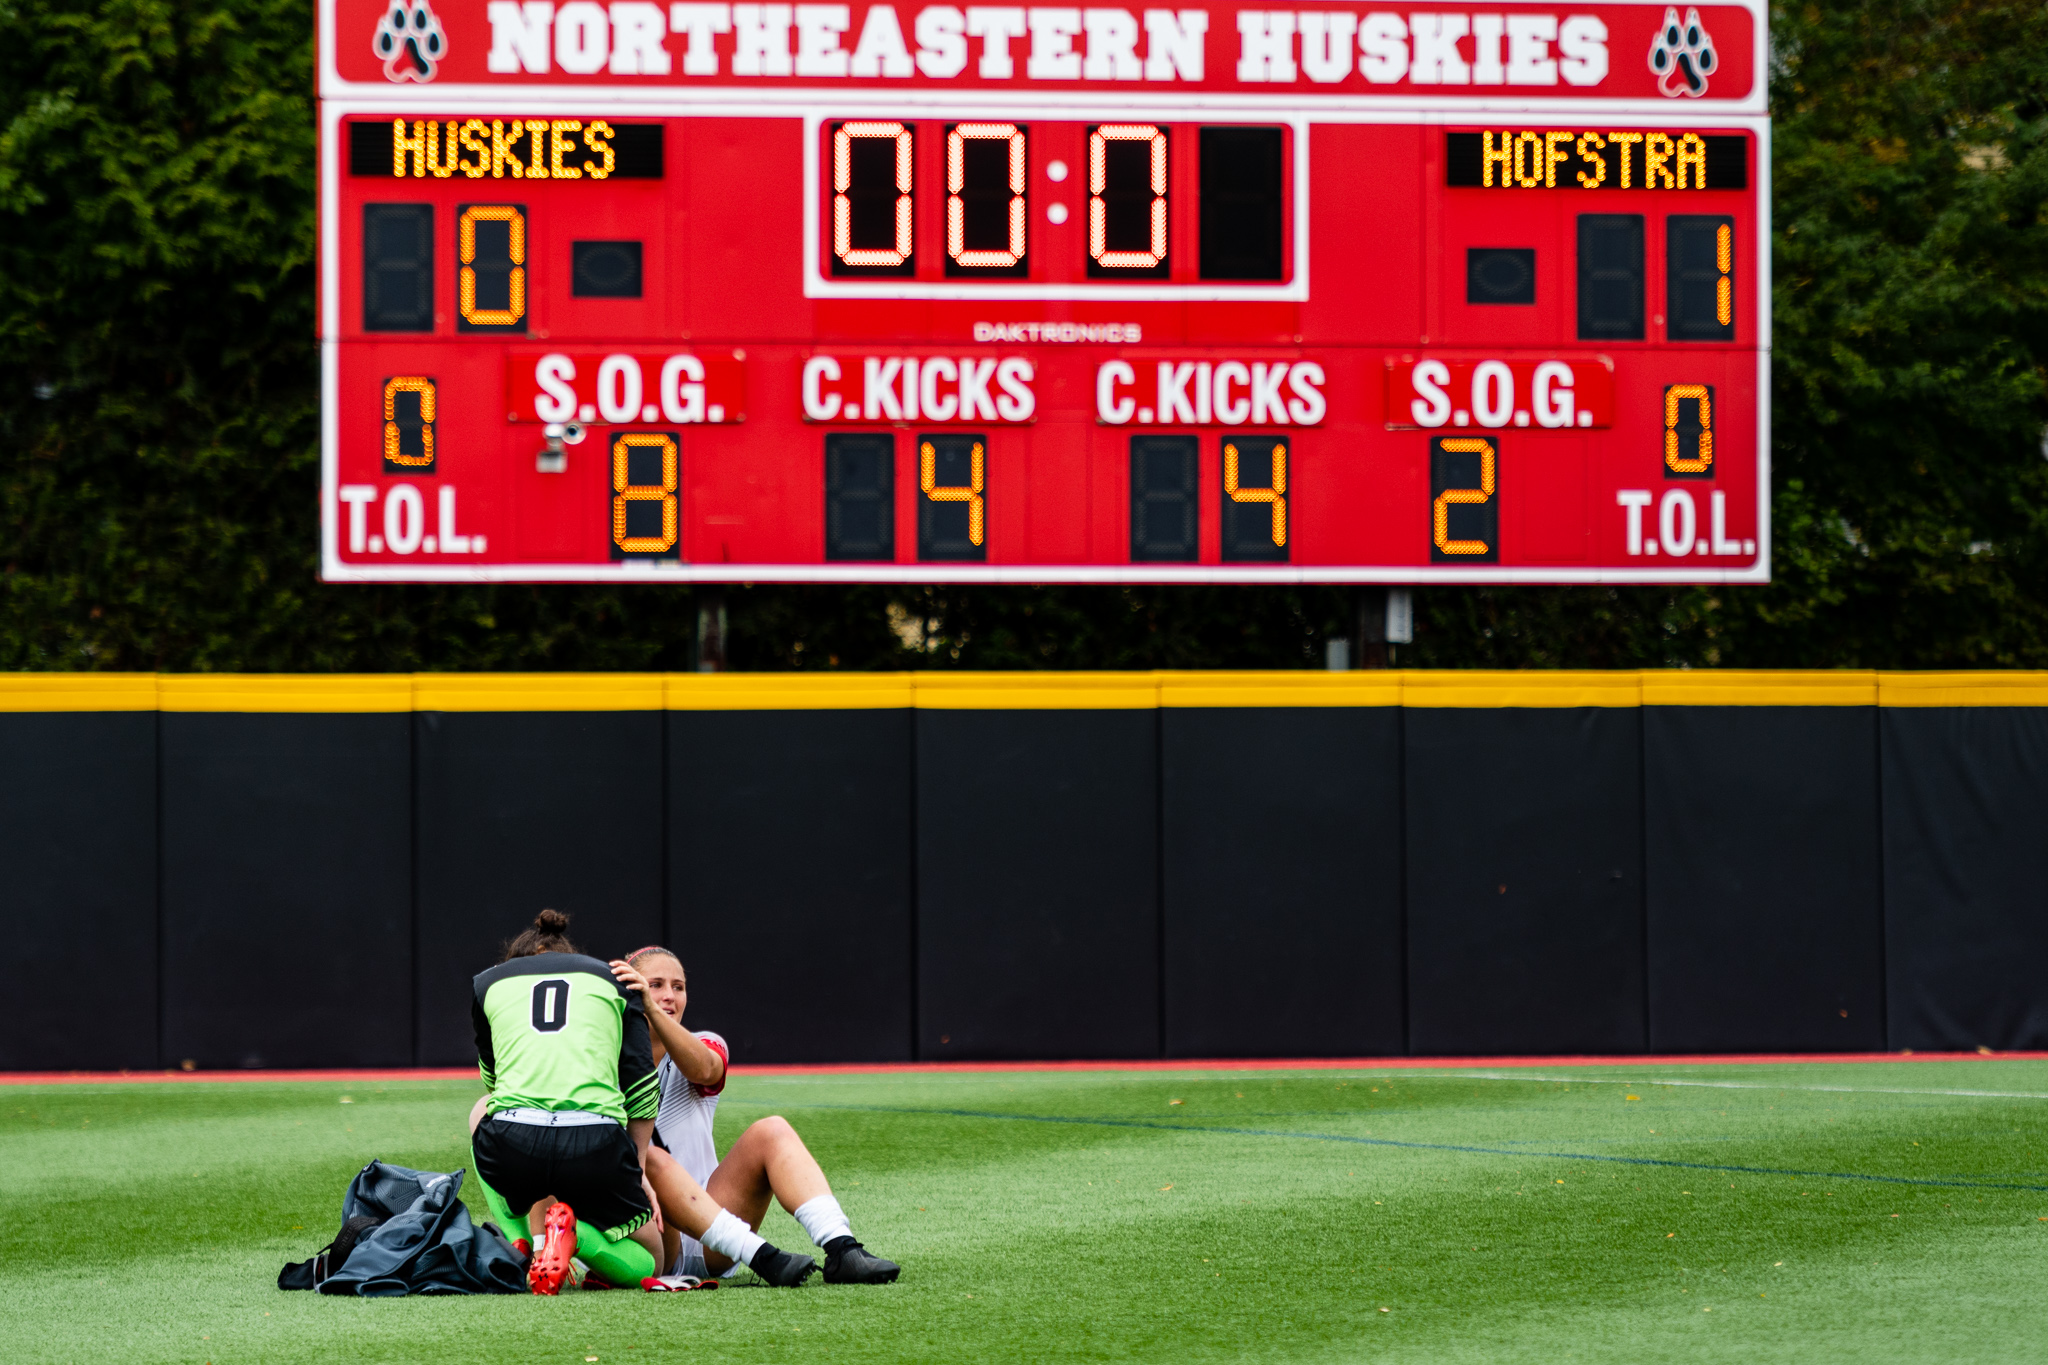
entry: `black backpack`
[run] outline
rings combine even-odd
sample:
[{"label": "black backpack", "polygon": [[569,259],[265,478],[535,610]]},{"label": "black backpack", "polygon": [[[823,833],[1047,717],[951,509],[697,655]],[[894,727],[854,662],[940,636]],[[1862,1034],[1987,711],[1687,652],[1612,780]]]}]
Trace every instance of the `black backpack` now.
[{"label": "black backpack", "polygon": [[311,1260],[286,1265],[279,1273],[278,1286],[281,1290],[313,1290],[342,1266],[361,1240],[386,1220],[368,1215],[358,1215],[345,1221],[336,1237]]},{"label": "black backpack", "polygon": [[311,1260],[285,1267],[277,1277],[280,1289],[366,1297],[391,1297],[419,1293],[526,1293],[525,1264],[494,1226],[475,1223],[458,1196],[466,1172],[443,1173],[418,1170],[372,1161],[356,1174],[342,1200],[343,1227],[335,1239]]}]

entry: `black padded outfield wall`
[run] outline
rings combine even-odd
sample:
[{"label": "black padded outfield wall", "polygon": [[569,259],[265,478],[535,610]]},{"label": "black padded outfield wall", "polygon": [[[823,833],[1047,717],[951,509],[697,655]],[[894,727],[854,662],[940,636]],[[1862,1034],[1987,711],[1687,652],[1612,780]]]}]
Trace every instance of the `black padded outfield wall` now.
[{"label": "black padded outfield wall", "polygon": [[166,1059],[208,1067],[405,1066],[414,1054],[410,985],[412,974],[408,714],[172,713],[161,717],[162,1052]]},{"label": "black padded outfield wall", "polygon": [[1644,990],[1640,717],[1634,708],[1605,707],[1479,709],[1453,706],[1405,709],[1410,1050],[1423,1054],[1624,1053],[1643,1051],[1647,1028]]},{"label": "black padded outfield wall", "polygon": [[[413,675],[317,677],[0,676],[0,915],[29,955],[0,1044],[0,1070],[471,1064],[468,983],[543,906],[568,912],[581,947],[607,957],[658,941],[689,969],[689,1025],[726,1034],[737,1063],[2048,1049],[2048,674],[1330,674],[874,675]],[[118,1009],[77,972],[121,983]]]},{"label": "black padded outfield wall", "polygon": [[921,1058],[1156,1057],[1160,1051],[1157,711],[1146,709],[921,710],[917,714],[917,1048]]},{"label": "black padded outfield wall", "polygon": [[670,762],[668,918],[665,941],[686,963],[690,1017],[725,1036],[735,1057],[763,1062],[893,1062],[914,1058],[911,711],[898,707],[674,712],[667,717]]},{"label": "black padded outfield wall", "polygon": [[1880,720],[1885,798],[1883,831],[1888,1037],[1891,1046],[1920,1049],[2048,1049],[2048,775],[2048,708],[2000,706],[1918,706],[1885,709]]},{"label": "black padded outfield wall", "polygon": [[[15,973],[9,1025],[0,1029],[0,1069],[153,1067],[158,1064],[157,815],[157,718],[154,680],[123,688],[116,677],[49,692],[16,692],[11,699],[53,709],[0,712],[0,920],[24,969]],[[68,709],[87,705],[144,709]]]},{"label": "black padded outfield wall", "polygon": [[1883,885],[1876,707],[1865,705],[1651,706],[1644,708],[1650,1049],[1656,1052],[1863,1051],[1884,1049]]},{"label": "black padded outfield wall", "polygon": [[1402,889],[1401,712],[1389,705],[1348,708],[1254,707],[1174,707],[1160,711],[1163,900],[1164,1052],[1171,1057],[1273,1057],[1326,1051],[1330,1055],[1397,1054],[1407,1048]]}]

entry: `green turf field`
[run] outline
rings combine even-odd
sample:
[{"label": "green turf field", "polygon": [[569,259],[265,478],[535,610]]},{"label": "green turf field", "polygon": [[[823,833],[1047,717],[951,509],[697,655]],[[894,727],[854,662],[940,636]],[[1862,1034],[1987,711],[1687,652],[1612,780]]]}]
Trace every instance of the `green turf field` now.
[{"label": "green turf field", "polygon": [[[895,1287],[777,1290],[742,1282],[699,1294],[344,1300],[274,1289],[276,1271],[332,1237],[345,1182],[370,1157],[443,1171],[466,1165],[461,1123],[478,1087],[463,1082],[138,1084],[0,1088],[0,1314],[9,1361],[205,1362],[1064,1361],[1859,1361],[2048,1361],[2048,1062],[1973,1062],[1415,1072],[960,1073],[814,1077],[736,1076],[718,1113],[721,1146],[752,1119],[781,1112],[809,1139],[864,1241],[906,1267]],[[806,1246],[794,1221],[778,1209],[763,1232],[785,1248]]]}]

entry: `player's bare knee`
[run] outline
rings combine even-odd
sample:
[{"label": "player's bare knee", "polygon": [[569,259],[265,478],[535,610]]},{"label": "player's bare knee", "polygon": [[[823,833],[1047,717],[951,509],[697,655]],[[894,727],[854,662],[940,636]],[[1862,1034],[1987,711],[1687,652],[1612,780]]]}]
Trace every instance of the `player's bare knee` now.
[{"label": "player's bare knee", "polygon": [[801,1143],[791,1123],[778,1115],[774,1115],[758,1120],[750,1126],[749,1133],[758,1132],[761,1140],[779,1145],[791,1142]]}]

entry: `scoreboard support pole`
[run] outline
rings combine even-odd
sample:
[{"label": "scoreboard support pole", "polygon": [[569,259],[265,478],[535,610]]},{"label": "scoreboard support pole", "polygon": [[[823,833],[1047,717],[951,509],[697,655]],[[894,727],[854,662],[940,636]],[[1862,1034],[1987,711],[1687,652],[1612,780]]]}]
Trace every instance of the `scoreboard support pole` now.
[{"label": "scoreboard support pole", "polygon": [[1359,668],[1386,668],[1389,662],[1386,628],[1388,589],[1375,585],[1364,585],[1355,589],[1357,645],[1353,666]]},{"label": "scoreboard support pole", "polygon": [[728,609],[726,589],[723,584],[713,583],[698,586],[695,591],[697,604],[696,633],[693,652],[696,671],[704,673],[717,673],[727,671]]}]

